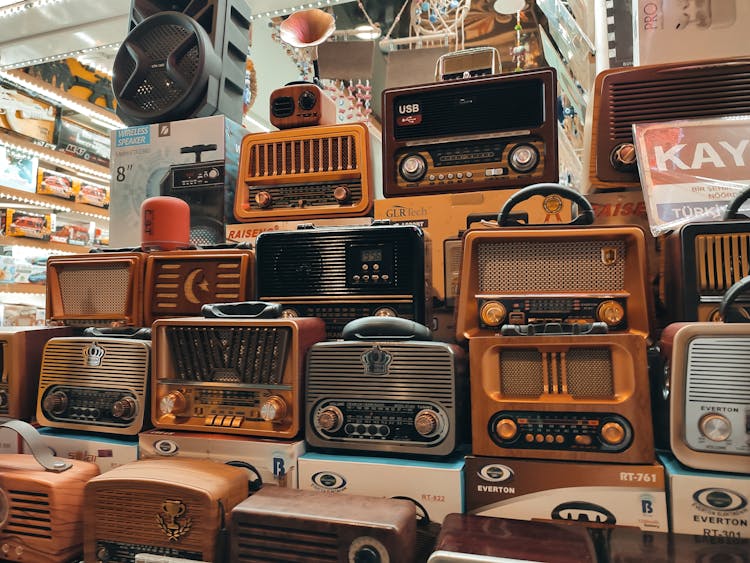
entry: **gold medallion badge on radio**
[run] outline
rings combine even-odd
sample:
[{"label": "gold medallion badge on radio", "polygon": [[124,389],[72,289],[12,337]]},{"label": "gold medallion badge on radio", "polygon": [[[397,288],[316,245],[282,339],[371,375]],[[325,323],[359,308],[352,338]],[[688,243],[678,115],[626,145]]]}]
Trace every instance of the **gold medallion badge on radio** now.
[{"label": "gold medallion badge on radio", "polygon": [[165,500],[161,506],[161,511],[156,517],[158,523],[161,529],[169,539],[171,541],[178,541],[192,529],[192,519],[185,515],[187,511],[187,506],[180,500]]}]

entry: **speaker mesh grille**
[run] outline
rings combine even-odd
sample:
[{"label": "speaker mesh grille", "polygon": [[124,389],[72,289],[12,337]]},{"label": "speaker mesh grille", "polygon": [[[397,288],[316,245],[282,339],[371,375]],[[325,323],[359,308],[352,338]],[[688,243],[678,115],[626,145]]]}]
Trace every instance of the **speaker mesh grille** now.
[{"label": "speaker mesh grille", "polygon": [[709,235],[696,235],[695,242],[695,261],[697,270],[698,286],[699,292],[704,295],[710,294],[721,295],[732,285],[744,277],[750,274],[750,234],[737,234]]},{"label": "speaker mesh grille", "polygon": [[[98,265],[66,267],[59,272],[59,279],[64,315],[69,316],[87,316],[107,314],[121,316],[127,313],[127,305],[131,275],[129,266],[120,263],[108,264],[99,263]],[[101,290],[106,287],[106,291]]]},{"label": "speaker mesh grille", "polygon": [[612,366],[610,349],[582,348],[570,349],[567,355],[567,382],[569,394],[575,398],[611,398],[614,394]]},{"label": "speaker mesh grille", "polygon": [[[497,293],[596,292],[622,291],[624,287],[625,241],[586,241],[566,242],[511,240],[499,242],[482,242],[478,246],[479,293]],[[615,258],[611,264],[605,263],[604,256]]]},{"label": "speaker mesh grille", "polygon": [[274,176],[278,175],[343,171],[356,169],[357,165],[355,138],[351,135],[325,137],[317,139],[306,139],[283,141],[259,144],[253,146],[250,153],[248,174],[252,177]]},{"label": "speaker mesh grille", "polygon": [[542,354],[535,350],[506,350],[500,356],[501,393],[506,396],[523,397],[538,397],[544,392],[543,381],[544,377],[542,359]]}]

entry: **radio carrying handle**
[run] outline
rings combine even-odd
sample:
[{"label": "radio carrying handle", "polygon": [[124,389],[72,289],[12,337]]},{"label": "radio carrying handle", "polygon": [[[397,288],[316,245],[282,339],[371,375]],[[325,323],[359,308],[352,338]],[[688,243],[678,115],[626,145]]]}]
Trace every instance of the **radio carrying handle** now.
[{"label": "radio carrying handle", "polygon": [[87,337],[100,337],[125,338],[135,340],[151,340],[151,327],[145,327],[138,328],[130,327],[113,328],[107,327],[89,327],[84,330],[83,335]]},{"label": "radio carrying handle", "polygon": [[724,213],[723,220],[750,219],[747,215],[739,214],[740,207],[750,198],[750,187],[747,187],[732,200]]},{"label": "radio carrying handle", "polygon": [[571,225],[591,225],[594,221],[594,213],[593,208],[588,200],[574,189],[555,183],[540,183],[525,187],[516,192],[505,202],[498,215],[498,226],[502,227],[511,226],[527,226],[510,217],[510,211],[518,204],[534,196],[544,196],[557,195],[578,205],[578,216],[568,224]]},{"label": "radio carrying handle", "polygon": [[750,276],[746,276],[735,283],[725,292],[719,307],[719,314],[725,323],[746,322],[750,322],[750,318],[747,312],[741,313],[732,310],[732,306],[739,296],[750,289]]},{"label": "radio carrying handle", "polygon": [[195,154],[195,163],[201,163],[202,161],[201,155],[204,152],[217,150],[217,144],[199,144],[197,145],[181,147],[180,151],[182,155],[183,154]]},{"label": "radio carrying handle", "polygon": [[201,311],[202,315],[206,318],[256,318],[260,319],[271,318],[280,318],[283,306],[279,303],[275,303],[259,301],[245,301],[242,302],[206,304],[202,306]]},{"label": "radio carrying handle", "polygon": [[388,317],[370,316],[351,321],[345,325],[342,331],[342,339],[347,340],[404,340],[427,341],[432,340],[432,334],[428,327],[407,319],[396,317]]},{"label": "radio carrying handle", "polygon": [[60,458],[54,456],[52,450],[42,442],[41,436],[33,426],[26,422],[14,419],[0,418],[0,428],[7,428],[16,432],[24,441],[28,446],[37,462],[46,470],[51,472],[60,473],[71,468],[72,464]]}]

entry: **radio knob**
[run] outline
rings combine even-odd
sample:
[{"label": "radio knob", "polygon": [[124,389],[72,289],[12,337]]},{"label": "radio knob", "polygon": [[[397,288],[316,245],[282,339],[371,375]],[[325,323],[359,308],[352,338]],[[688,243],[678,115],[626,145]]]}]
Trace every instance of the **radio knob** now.
[{"label": "radio knob", "polygon": [[159,404],[160,412],[165,415],[169,415],[170,414],[178,416],[183,413],[184,413],[187,408],[187,400],[182,392],[174,391],[161,398]]},{"label": "radio knob", "polygon": [[626,171],[633,170],[637,162],[637,156],[635,148],[632,143],[623,143],[619,145],[612,151],[610,160],[615,169],[622,171]]},{"label": "radio knob", "polygon": [[273,199],[270,193],[266,191],[259,191],[255,196],[255,200],[257,205],[261,208],[267,208],[271,206]]},{"label": "radio knob", "polygon": [[66,411],[68,406],[68,399],[66,394],[61,391],[56,391],[45,397],[42,405],[45,411],[49,412],[56,415],[60,415]]},{"label": "radio knob", "polygon": [[500,438],[504,440],[511,440],[515,438],[518,430],[516,422],[513,419],[503,418],[498,421],[495,426],[495,431]]},{"label": "radio knob", "polygon": [[129,420],[135,417],[137,410],[137,402],[131,397],[125,397],[115,402],[112,406],[112,413],[113,417],[125,420]]},{"label": "radio knob", "polygon": [[[372,316],[383,317],[396,317],[398,316],[395,310],[389,307],[381,307],[374,312]],[[382,277],[385,279],[385,276]]]},{"label": "radio knob", "polygon": [[700,418],[699,427],[702,434],[709,439],[716,442],[721,442],[727,440],[731,434],[731,423],[725,416],[715,413],[709,413]]},{"label": "radio knob", "polygon": [[344,416],[340,409],[334,406],[328,406],[321,411],[317,416],[317,423],[321,430],[331,433],[336,432],[342,425]]},{"label": "radio knob", "polygon": [[625,311],[623,307],[619,302],[612,300],[603,301],[598,307],[596,314],[598,320],[605,323],[609,327],[613,327],[619,325],[625,317]]},{"label": "radio knob", "polygon": [[334,198],[337,202],[342,203],[348,202],[351,196],[351,190],[346,186],[341,185],[334,188],[333,195]]},{"label": "radio knob", "polygon": [[314,92],[309,90],[305,90],[300,96],[298,100],[298,104],[300,108],[305,111],[308,111],[314,108],[317,100],[317,97]]},{"label": "radio knob", "polygon": [[8,400],[6,391],[2,390],[0,390],[0,407],[4,407],[8,404]]},{"label": "radio knob", "polygon": [[270,396],[262,405],[260,411],[261,418],[268,422],[278,422],[284,419],[287,409],[286,403],[283,398],[276,396]]},{"label": "radio knob", "polygon": [[109,554],[108,550],[104,547],[101,547],[97,549],[96,554],[97,560],[100,562],[105,562],[109,561]]},{"label": "radio knob", "polygon": [[539,155],[536,149],[530,145],[517,145],[510,151],[509,158],[509,164],[516,172],[528,172],[535,168],[539,161]]},{"label": "radio knob", "polygon": [[417,432],[422,436],[426,437],[438,433],[441,429],[441,422],[436,412],[431,410],[423,409],[416,414],[414,421],[414,426]]},{"label": "radio knob", "polygon": [[377,549],[371,546],[366,545],[361,548],[355,553],[354,558],[354,563],[381,563],[381,557]]},{"label": "radio knob", "polygon": [[480,316],[484,324],[488,326],[494,327],[498,326],[502,323],[506,316],[507,311],[504,305],[497,301],[488,301],[483,304],[480,311]]},{"label": "radio knob", "polygon": [[601,438],[607,445],[616,445],[620,444],[624,441],[626,434],[624,427],[619,422],[607,422],[602,427],[600,431]]},{"label": "radio knob", "polygon": [[406,180],[412,182],[421,180],[424,176],[427,170],[427,165],[426,161],[422,156],[415,154],[411,154],[403,159],[400,164],[400,175]]}]

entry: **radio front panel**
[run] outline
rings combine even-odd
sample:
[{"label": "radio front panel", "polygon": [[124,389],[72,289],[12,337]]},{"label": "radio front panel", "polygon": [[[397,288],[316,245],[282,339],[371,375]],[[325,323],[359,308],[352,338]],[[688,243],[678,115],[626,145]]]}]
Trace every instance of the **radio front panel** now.
[{"label": "radio front panel", "polygon": [[556,76],[552,68],[457,82],[445,82],[387,90],[383,92],[384,122],[383,162],[384,166],[384,196],[389,197],[523,187],[534,183],[556,181],[558,176],[555,108]]},{"label": "radio front panel", "polygon": [[315,318],[253,320],[231,319],[175,318],[156,321],[153,326],[154,358],[153,397],[152,401],[153,423],[157,428],[205,431],[285,438],[294,438],[302,427],[302,394],[303,360],[309,346],[325,338],[323,321]]},{"label": "radio front panel", "polygon": [[472,427],[473,453],[477,455],[642,463],[653,462],[654,452],[645,339],[628,333],[603,336],[476,337],[470,340]]}]

